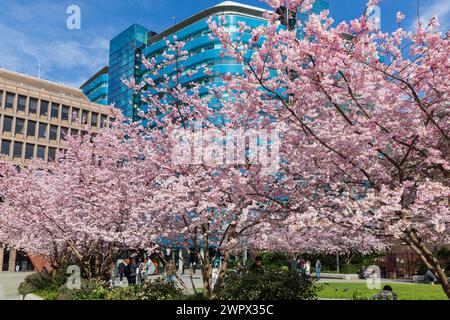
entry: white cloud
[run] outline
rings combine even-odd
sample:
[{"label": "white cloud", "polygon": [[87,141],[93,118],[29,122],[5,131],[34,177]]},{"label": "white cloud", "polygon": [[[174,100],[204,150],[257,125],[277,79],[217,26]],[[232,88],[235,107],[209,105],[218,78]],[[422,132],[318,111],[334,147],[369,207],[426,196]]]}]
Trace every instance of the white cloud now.
[{"label": "white cloud", "polygon": [[88,30],[83,30],[70,31],[65,28],[66,13],[64,4],[46,0],[23,4],[12,2],[6,4],[6,10],[2,10],[4,17],[0,23],[0,67],[3,67],[32,75],[38,75],[39,63],[41,67],[41,76],[50,80],[68,83],[78,86],[86,80],[89,76],[108,63],[109,39],[95,36]]},{"label": "white cloud", "polygon": [[[421,22],[424,26],[428,25],[429,21],[433,16],[437,16],[441,25],[440,31],[447,32],[450,27],[450,0],[438,0],[430,1],[432,0],[420,1],[420,18]],[[410,30],[415,30],[418,22],[416,18],[410,26]]]}]

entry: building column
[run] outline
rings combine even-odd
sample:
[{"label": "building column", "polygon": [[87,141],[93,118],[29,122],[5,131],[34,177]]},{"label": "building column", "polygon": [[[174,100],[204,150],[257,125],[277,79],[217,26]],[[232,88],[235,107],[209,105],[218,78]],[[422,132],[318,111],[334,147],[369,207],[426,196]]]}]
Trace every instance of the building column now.
[{"label": "building column", "polygon": [[16,260],[16,249],[11,248],[10,251],[9,262],[9,266],[8,270],[11,272],[15,272]]},{"label": "building column", "polygon": [[3,264],[4,254],[4,250],[3,246],[0,245],[0,273],[3,269]]}]

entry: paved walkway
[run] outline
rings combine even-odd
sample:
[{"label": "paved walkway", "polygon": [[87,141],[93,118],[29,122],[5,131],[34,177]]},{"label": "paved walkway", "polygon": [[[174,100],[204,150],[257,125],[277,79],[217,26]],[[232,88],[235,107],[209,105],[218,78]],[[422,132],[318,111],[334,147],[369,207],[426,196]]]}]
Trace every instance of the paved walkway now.
[{"label": "paved walkway", "polygon": [[[0,300],[22,300],[22,296],[18,294],[18,289],[21,283],[29,273],[17,272],[0,272]],[[27,295],[25,300],[43,300],[33,295]]]},{"label": "paved walkway", "polygon": [[[353,279],[349,280],[341,279],[331,279],[323,278],[316,283],[365,283],[368,281],[365,279]],[[411,280],[405,279],[388,279],[382,278],[380,283],[395,283],[410,284],[414,284]]]}]

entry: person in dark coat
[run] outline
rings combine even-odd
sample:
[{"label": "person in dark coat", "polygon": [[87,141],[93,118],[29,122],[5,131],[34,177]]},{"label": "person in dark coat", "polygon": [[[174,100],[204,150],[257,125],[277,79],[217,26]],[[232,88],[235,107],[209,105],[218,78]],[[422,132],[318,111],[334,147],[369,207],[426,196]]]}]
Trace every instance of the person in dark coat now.
[{"label": "person in dark coat", "polygon": [[262,257],[258,256],[255,259],[254,263],[250,266],[250,271],[257,273],[262,273],[264,272],[262,264]]},{"label": "person in dark coat", "polygon": [[131,260],[129,264],[127,265],[126,270],[126,275],[128,282],[129,285],[135,285],[136,283],[137,272],[138,266],[136,263],[136,260],[133,258],[131,258]]}]

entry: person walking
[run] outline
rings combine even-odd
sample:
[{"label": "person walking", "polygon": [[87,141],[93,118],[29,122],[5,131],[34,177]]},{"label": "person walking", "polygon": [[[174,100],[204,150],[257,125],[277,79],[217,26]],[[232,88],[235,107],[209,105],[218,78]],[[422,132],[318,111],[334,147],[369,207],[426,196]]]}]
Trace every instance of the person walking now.
[{"label": "person walking", "polygon": [[311,270],[311,263],[308,259],[305,264],[305,274],[308,276],[310,276]]},{"label": "person walking", "polygon": [[119,259],[117,262],[117,272],[116,277],[118,277],[120,281],[121,282],[122,282],[124,277],[125,277],[126,269],[126,264],[124,260],[123,259]]},{"label": "person walking", "polygon": [[168,264],[166,266],[166,271],[165,269],[166,275],[166,279],[168,283],[173,283],[174,281],[175,276],[176,272],[176,268],[175,263],[173,260],[170,260]]},{"label": "person walking", "polygon": [[315,266],[316,280],[319,281],[320,279],[321,268],[321,264],[320,260],[317,260]]},{"label": "person walking", "polygon": [[136,285],[137,275],[138,266],[137,266],[135,258],[131,258],[130,263],[128,264],[126,269],[127,269],[126,275],[128,282],[129,285]]},{"label": "person walking", "polygon": [[296,258],[295,256],[293,257],[292,258],[289,263],[289,270],[294,271],[298,271],[299,267],[299,259],[298,255]]},{"label": "person walking", "polygon": [[300,274],[304,274],[305,272],[305,260],[301,258],[300,257],[298,264],[298,270]]}]

